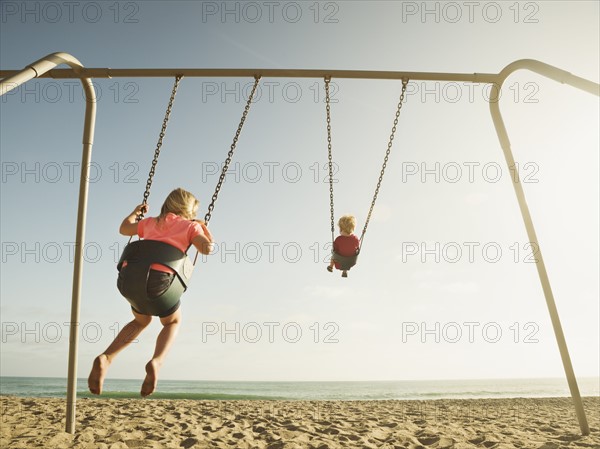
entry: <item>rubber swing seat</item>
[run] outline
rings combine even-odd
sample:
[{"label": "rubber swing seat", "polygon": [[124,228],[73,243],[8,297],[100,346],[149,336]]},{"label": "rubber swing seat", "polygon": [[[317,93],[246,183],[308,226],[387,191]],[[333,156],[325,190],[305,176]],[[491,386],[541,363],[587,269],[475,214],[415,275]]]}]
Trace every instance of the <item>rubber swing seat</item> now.
[{"label": "rubber swing seat", "polygon": [[[160,316],[166,311],[172,308],[178,302],[188,286],[193,270],[193,265],[185,253],[173,246],[163,242],[152,240],[137,240],[127,244],[121,256],[117,267],[119,274],[117,285],[121,293],[136,311],[147,315]],[[167,290],[159,296],[150,297],[147,292],[147,284],[150,267],[155,263],[172,269],[175,273],[173,281]]]}]

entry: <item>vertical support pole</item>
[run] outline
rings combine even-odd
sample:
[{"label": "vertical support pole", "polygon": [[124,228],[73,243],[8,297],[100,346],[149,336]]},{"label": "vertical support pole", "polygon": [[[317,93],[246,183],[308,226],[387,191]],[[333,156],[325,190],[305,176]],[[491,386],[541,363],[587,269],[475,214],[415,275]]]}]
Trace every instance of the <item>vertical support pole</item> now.
[{"label": "vertical support pole", "polygon": [[66,432],[73,434],[75,430],[76,399],[77,391],[77,372],[80,304],[85,236],[85,230],[87,214],[87,204],[89,188],[89,176],[95,123],[96,103],[94,89],[90,79],[81,79],[86,95],[86,106],[83,139],[82,159],[80,181],[76,232],[71,311],[69,349],[66,422]]},{"label": "vertical support pole", "polygon": [[[66,419],[66,432],[73,434],[75,430],[75,421],[77,378],[77,362],[79,327],[79,318],[83,261],[83,251],[85,239],[85,230],[87,210],[87,202],[89,186],[89,172],[94,134],[96,111],[96,95],[90,78],[80,78],[86,98],[86,105],[84,123],[82,160],[77,220],[72,295],[70,328],[68,374]],[[0,81],[0,97],[31,79],[38,77],[60,64],[69,64],[77,74],[83,68],[82,64],[70,54],[60,52],[50,54],[26,67],[26,68],[10,77]]]},{"label": "vertical support pole", "polygon": [[[582,434],[589,435],[590,431],[575,375],[569,354],[568,349],[550,283],[529,209],[525,197],[519,174],[515,170],[515,175],[513,179],[513,185],[529,240],[538,250],[536,257],[536,266],[550,316],[561,357],[564,369]],[[508,168],[515,167],[515,163],[510,144],[509,138],[499,108],[499,103],[501,84],[494,83],[491,90],[490,101],[490,109],[493,121]]]}]

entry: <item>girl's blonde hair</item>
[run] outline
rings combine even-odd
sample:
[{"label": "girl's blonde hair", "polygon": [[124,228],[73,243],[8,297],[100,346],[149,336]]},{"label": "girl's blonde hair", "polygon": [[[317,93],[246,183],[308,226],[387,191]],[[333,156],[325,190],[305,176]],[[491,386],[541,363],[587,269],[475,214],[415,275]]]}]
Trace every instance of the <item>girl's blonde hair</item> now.
[{"label": "girl's blonde hair", "polygon": [[199,202],[193,194],[181,188],[177,188],[169,194],[162,205],[160,214],[158,218],[159,221],[165,218],[168,213],[173,213],[190,221],[196,217],[197,207],[199,206]]},{"label": "girl's blonde hair", "polygon": [[339,219],[338,224],[340,230],[346,233],[351,234],[354,232],[356,225],[356,220],[354,216],[350,215],[344,215]]}]

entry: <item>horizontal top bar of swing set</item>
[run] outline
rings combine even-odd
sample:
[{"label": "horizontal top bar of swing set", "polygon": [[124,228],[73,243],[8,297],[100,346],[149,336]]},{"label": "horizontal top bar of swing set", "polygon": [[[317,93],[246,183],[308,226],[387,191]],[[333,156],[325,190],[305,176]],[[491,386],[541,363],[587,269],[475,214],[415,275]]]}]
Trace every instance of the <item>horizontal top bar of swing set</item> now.
[{"label": "horizontal top bar of swing set", "polygon": [[[460,81],[478,83],[491,83],[500,82],[502,78],[498,74],[478,73],[469,74],[455,73],[377,71],[333,70],[291,69],[206,69],[164,68],[160,69],[144,68],[114,69],[106,68],[82,68],[76,72],[71,69],[52,69],[38,77],[43,78],[65,79],[70,78],[126,78],[173,77],[180,75],[187,77],[203,77],[210,78],[227,77],[252,78],[259,76],[266,78],[323,78],[328,77],[340,79],[365,79],[398,80],[402,79],[432,81]],[[5,78],[18,74],[18,70],[0,70],[0,78]]]}]

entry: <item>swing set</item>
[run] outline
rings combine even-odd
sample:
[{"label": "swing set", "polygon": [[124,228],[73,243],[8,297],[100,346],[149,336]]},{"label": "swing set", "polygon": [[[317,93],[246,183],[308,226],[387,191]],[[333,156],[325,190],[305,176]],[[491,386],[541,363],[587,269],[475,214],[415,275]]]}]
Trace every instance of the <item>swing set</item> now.
[{"label": "swing set", "polygon": [[[597,96],[600,92],[599,84],[539,61],[529,59],[514,61],[498,73],[479,74],[420,72],[326,70],[264,69],[128,69],[86,68],[74,57],[66,53],[53,53],[19,70],[0,70],[0,96],[35,78],[75,78],[81,81],[86,99],[74,264],[70,327],[66,418],[66,432],[75,433],[77,363],[81,288],[91,153],[94,137],[96,98],[91,78],[138,77],[174,77],[175,81],[152,162],[142,204],[147,202],[171,111],[180,80],[184,77],[253,77],[255,81],[247,102],[205,217],[205,224],[209,222],[261,77],[319,78],[324,80],[326,97],[327,137],[331,223],[332,240],[334,236],[334,198],[333,194],[331,120],[329,85],[332,78],[359,79],[402,80],[402,89],[382,167],[360,239],[359,249],[353,256],[346,257],[333,253],[331,257],[347,270],[356,264],[382,182],[409,80],[434,81],[455,81],[490,84],[490,112],[508,168],[515,166],[509,138],[498,105],[503,82],[515,71],[525,69],[564,84],[570,85]],[[187,254],[166,245],[144,240],[129,241],[121,257],[118,268],[122,269],[122,261],[126,259],[132,288],[127,298],[134,307],[149,301],[145,291],[145,276],[150,265],[156,263],[168,266],[176,272],[176,279],[160,299],[167,304],[178,299],[186,289],[196,260],[190,263]],[[519,175],[517,173],[513,178],[513,186],[529,240],[539,249],[535,261],[579,424],[582,435],[588,435],[590,431],[542,254]],[[68,64],[71,69],[54,69],[61,64]]]}]

